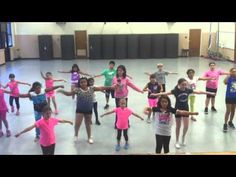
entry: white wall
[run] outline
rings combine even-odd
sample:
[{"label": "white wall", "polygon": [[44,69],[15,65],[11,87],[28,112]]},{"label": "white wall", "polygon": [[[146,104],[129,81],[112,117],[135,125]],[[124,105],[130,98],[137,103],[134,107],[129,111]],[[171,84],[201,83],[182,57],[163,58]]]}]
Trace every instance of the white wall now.
[{"label": "white wall", "polygon": [[[131,22],[127,24],[126,22],[109,22],[105,24],[102,22],[68,22],[64,25],[59,25],[54,22],[16,22],[14,26],[15,26],[15,35],[29,35],[52,34],[74,34],[74,30],[87,30],[87,34],[120,34],[124,33],[126,34],[149,33],[188,33],[190,29],[202,29],[202,32],[209,32],[210,28],[210,22],[204,22],[203,23],[197,22],[179,22],[175,23],[157,22]],[[217,29],[216,27],[216,23],[213,23],[213,30]]]}]

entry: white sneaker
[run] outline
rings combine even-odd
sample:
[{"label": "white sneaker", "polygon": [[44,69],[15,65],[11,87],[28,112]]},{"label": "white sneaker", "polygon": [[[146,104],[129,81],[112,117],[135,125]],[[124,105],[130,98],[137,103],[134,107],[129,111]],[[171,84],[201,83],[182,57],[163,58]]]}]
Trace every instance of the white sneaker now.
[{"label": "white sneaker", "polygon": [[78,137],[76,136],[74,136],[73,140],[75,143],[78,142]]},{"label": "white sneaker", "polygon": [[93,144],[94,142],[92,138],[90,137],[88,140],[89,145],[90,144]]},{"label": "white sneaker", "polygon": [[151,123],[151,121],[149,117],[147,120],[147,123]]},{"label": "white sneaker", "polygon": [[176,143],[175,146],[177,149],[180,149],[180,144],[178,143]]}]

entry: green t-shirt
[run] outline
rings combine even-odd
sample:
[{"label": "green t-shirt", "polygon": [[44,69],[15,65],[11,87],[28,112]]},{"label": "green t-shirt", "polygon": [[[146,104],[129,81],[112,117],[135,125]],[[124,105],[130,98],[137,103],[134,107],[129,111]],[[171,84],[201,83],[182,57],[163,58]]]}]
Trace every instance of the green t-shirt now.
[{"label": "green t-shirt", "polygon": [[104,86],[112,86],[112,81],[114,77],[115,76],[117,71],[115,70],[117,69],[111,69],[113,70],[107,69],[106,69],[100,74],[103,75],[104,75],[105,79]]}]

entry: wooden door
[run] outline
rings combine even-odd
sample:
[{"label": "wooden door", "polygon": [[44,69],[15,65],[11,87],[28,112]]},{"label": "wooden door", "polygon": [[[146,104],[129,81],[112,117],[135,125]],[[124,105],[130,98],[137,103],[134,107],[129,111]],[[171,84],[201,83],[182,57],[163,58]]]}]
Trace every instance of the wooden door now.
[{"label": "wooden door", "polygon": [[196,57],[200,56],[200,51],[201,35],[201,29],[190,29],[189,34],[189,56],[192,57]]},{"label": "wooden door", "polygon": [[76,48],[76,57],[78,58],[82,58],[87,59],[87,55],[88,57],[87,52],[87,31],[75,31]]}]

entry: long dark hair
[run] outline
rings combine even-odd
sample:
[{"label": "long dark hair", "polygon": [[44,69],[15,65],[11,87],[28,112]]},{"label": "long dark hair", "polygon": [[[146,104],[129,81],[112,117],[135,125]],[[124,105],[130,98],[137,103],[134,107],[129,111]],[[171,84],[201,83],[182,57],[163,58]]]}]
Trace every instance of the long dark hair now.
[{"label": "long dark hair", "polygon": [[158,108],[162,108],[161,103],[162,100],[165,99],[168,101],[167,111],[168,110],[171,108],[171,102],[170,98],[166,95],[162,95],[159,99],[157,104],[158,106]]},{"label": "long dark hair", "polygon": [[178,88],[178,84],[179,85],[182,83],[188,81],[186,79],[182,78],[181,77],[178,81],[178,82],[175,88]]},{"label": "long dark hair", "polygon": [[73,69],[73,68],[77,68],[77,72],[81,71],[80,70],[78,65],[77,64],[73,64],[72,66],[71,73],[74,72]]},{"label": "long dark hair", "polygon": [[125,78],[126,78],[126,69],[124,65],[119,65],[117,68],[117,72],[116,77],[118,78],[119,77],[118,74],[118,69],[122,69],[124,71],[122,77]]},{"label": "long dark hair", "polygon": [[37,81],[33,83],[31,89],[27,92],[34,92],[36,87],[42,87],[42,84],[39,82]]}]

